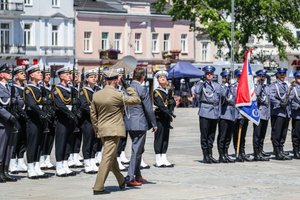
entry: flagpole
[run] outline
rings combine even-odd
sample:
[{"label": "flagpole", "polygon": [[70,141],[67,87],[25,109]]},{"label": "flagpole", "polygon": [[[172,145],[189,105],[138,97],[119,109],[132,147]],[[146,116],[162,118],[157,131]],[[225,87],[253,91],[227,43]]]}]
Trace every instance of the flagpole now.
[{"label": "flagpole", "polygon": [[234,17],[235,13],[234,9],[235,7],[235,1],[233,0],[231,0],[231,60],[232,76],[234,73],[234,31],[235,15]]},{"label": "flagpole", "polygon": [[240,153],[240,144],[241,136],[242,126],[244,125],[239,124],[238,136],[237,145],[236,154],[236,158],[238,158]]}]

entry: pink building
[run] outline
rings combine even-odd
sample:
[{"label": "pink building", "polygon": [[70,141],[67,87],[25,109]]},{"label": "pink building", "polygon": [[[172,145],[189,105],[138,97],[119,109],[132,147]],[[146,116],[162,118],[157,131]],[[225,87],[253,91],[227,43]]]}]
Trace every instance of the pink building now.
[{"label": "pink building", "polygon": [[[97,0],[75,1],[75,55],[79,67],[93,68],[106,65],[109,66],[115,63],[124,56],[130,55],[135,57],[141,65],[147,66],[150,70],[154,67],[161,66],[167,66],[179,60],[193,62],[195,57],[194,52],[194,33],[189,31],[189,22],[185,21],[173,22],[170,16],[162,14],[157,14],[151,6],[151,0],[129,1],[122,0],[122,2],[114,0],[109,1]],[[119,52],[117,60],[115,52]]]}]

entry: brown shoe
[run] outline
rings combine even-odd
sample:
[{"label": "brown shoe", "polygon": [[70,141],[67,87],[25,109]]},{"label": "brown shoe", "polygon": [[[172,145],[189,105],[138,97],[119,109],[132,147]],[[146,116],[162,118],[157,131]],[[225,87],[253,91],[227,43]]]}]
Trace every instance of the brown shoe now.
[{"label": "brown shoe", "polygon": [[146,182],[148,181],[141,176],[136,176],[135,181],[142,184],[148,183]]},{"label": "brown shoe", "polygon": [[95,195],[108,194],[110,193],[110,191],[104,190],[98,191],[94,190],[93,193]]},{"label": "brown shoe", "polygon": [[127,184],[128,187],[132,187],[141,186],[142,184],[134,180],[132,181],[131,181],[128,183]]}]

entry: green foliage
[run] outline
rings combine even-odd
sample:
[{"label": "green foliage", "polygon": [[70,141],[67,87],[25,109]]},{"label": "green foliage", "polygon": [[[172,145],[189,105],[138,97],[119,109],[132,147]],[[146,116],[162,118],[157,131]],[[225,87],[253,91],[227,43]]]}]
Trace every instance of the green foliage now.
[{"label": "green foliage", "polygon": [[[235,0],[235,31],[234,35],[236,44],[234,49],[236,56],[240,52],[245,50],[250,37],[256,36],[259,40],[263,38],[272,43],[278,50],[280,58],[282,59],[286,58],[286,47],[288,46],[294,49],[298,48],[298,41],[288,26],[293,26],[300,29],[300,0]],[[200,34],[208,34],[218,47],[223,47],[225,43],[231,50],[230,41],[230,26],[231,0],[158,0],[154,5],[154,6],[158,12],[169,14],[173,19],[175,21],[184,19],[190,21],[191,30],[196,31]],[[235,58],[239,59],[239,55]]]}]

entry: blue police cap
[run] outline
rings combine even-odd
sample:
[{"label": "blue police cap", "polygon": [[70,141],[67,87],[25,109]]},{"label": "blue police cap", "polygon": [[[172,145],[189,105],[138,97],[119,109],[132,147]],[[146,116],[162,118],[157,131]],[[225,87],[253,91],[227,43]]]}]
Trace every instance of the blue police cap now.
[{"label": "blue police cap", "polygon": [[294,77],[300,77],[300,71],[296,71],[295,73],[294,71]]},{"label": "blue police cap", "polygon": [[267,74],[267,71],[263,69],[256,71],[256,75],[258,76],[262,76]]},{"label": "blue police cap", "polygon": [[234,72],[234,75],[237,76],[241,76],[241,70],[240,69],[236,69]]},{"label": "blue police cap", "polygon": [[6,63],[0,66],[0,73],[3,72],[5,72],[10,73],[11,71],[11,67]]},{"label": "blue police cap", "polygon": [[230,75],[230,71],[229,70],[225,70],[221,72],[220,75],[222,77],[229,76]]},{"label": "blue police cap", "polygon": [[284,68],[280,67],[282,68],[277,68],[277,73],[286,73],[287,72],[287,68]]},{"label": "blue police cap", "polygon": [[205,73],[214,72],[215,71],[215,67],[211,66],[206,66],[202,69]]}]

